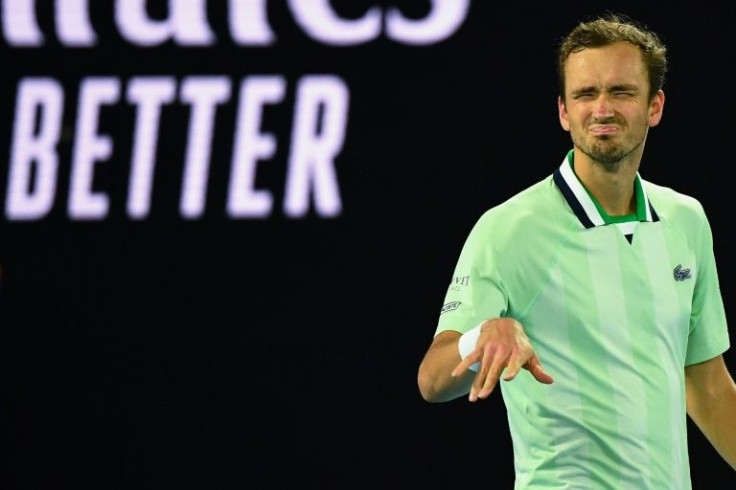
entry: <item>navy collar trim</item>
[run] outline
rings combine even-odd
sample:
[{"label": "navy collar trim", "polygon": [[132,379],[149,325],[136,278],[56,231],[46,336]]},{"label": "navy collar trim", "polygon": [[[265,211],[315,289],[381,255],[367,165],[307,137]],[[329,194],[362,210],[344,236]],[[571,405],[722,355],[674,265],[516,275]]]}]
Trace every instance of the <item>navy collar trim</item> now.
[{"label": "navy collar trim", "polygon": [[[554,181],[577,218],[586,229],[605,225],[606,223],[592,199],[573,171],[572,166],[569,160],[571,156],[572,152],[570,152],[553,174]],[[644,203],[638,202],[637,205],[644,204],[646,211],[646,215],[639,221],[655,222],[659,221],[659,217],[650,201],[642,184],[638,172],[636,178],[636,185],[640,186],[642,191],[640,195]]]}]

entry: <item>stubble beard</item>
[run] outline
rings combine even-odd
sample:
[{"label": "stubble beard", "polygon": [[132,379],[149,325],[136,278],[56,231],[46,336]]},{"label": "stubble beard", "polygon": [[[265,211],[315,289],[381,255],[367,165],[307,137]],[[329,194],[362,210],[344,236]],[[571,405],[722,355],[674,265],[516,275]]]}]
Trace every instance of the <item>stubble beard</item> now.
[{"label": "stubble beard", "polygon": [[598,136],[591,142],[573,137],[573,144],[584,154],[589,157],[594,164],[600,165],[602,169],[609,173],[615,173],[619,171],[622,165],[632,153],[638,149],[644,142],[646,137],[646,132],[641,139],[629,147],[622,145],[624,144],[614,142],[612,137],[608,136]]}]

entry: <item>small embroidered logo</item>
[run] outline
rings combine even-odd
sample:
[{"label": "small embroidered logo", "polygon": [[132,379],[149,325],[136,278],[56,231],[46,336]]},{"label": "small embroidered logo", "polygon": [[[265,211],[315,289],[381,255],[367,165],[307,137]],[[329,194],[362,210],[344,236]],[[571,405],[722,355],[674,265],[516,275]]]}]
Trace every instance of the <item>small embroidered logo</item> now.
[{"label": "small embroidered logo", "polygon": [[691,278],[691,274],[690,269],[683,269],[681,264],[678,264],[674,269],[674,277],[676,281],[683,281]]},{"label": "small embroidered logo", "polygon": [[456,310],[462,302],[456,301],[455,302],[451,302],[444,305],[441,309],[440,315],[446,312]]}]

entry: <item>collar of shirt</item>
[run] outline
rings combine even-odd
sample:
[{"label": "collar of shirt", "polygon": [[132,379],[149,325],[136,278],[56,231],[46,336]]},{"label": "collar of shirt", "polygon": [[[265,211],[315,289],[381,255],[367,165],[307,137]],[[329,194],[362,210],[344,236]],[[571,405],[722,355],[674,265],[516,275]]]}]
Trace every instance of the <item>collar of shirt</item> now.
[{"label": "collar of shirt", "polygon": [[[589,193],[573,171],[573,150],[569,150],[559,168],[554,171],[553,179],[571,208],[585,228],[589,228],[611,224],[620,224],[622,220],[618,217],[610,217]],[[642,221],[653,222],[660,220],[647,196],[638,171],[634,182],[637,205],[637,215],[623,221],[633,221],[638,222]]]}]

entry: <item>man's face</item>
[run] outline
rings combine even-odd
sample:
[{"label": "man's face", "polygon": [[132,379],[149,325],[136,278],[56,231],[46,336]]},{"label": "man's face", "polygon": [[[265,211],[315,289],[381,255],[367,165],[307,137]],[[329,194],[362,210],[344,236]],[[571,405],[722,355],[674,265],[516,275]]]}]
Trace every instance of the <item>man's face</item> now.
[{"label": "man's face", "polygon": [[604,47],[588,48],[569,56],[565,64],[565,101],[558,100],[560,122],[564,129],[570,132],[573,143],[577,148],[594,161],[606,164],[616,163],[643,146],[649,127],[659,124],[664,98],[661,90],[651,103],[648,94],[649,90],[648,77],[638,48],[628,42],[619,42]]}]

